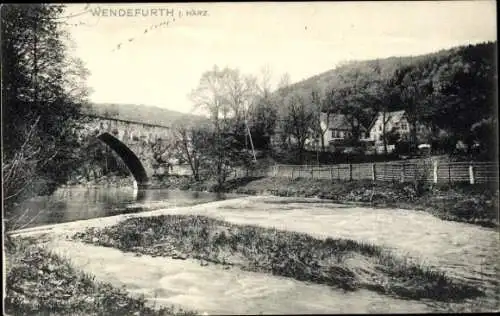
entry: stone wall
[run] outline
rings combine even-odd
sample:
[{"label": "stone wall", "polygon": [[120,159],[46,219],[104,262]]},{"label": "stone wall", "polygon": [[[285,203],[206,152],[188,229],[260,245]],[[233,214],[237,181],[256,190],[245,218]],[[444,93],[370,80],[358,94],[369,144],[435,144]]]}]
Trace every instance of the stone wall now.
[{"label": "stone wall", "polygon": [[171,140],[172,136],[172,130],[164,126],[152,125],[121,120],[109,119],[101,117],[89,117],[84,126],[83,136],[97,136],[105,132],[107,132],[115,137],[129,147],[137,156],[141,161],[149,177],[158,172],[162,173],[163,168],[158,168],[157,164],[154,158],[152,146],[157,142],[167,142]]}]

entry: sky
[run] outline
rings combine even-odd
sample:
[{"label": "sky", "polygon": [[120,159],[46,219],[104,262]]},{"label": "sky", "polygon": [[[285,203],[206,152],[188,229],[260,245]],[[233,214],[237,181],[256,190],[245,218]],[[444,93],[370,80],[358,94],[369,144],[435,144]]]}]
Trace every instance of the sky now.
[{"label": "sky", "polygon": [[189,92],[196,87],[202,74],[214,66],[237,68],[243,73],[259,75],[263,67],[271,69],[272,83],[276,83],[285,72],[295,82],[326,71],[345,61],[424,54],[456,46],[496,40],[496,1],[475,0],[473,1],[357,2],[219,3],[92,4],[69,4],[65,14],[74,48],[70,53],[82,59],[90,73],[87,84],[92,89],[91,102],[103,102],[151,105],[187,113],[192,112],[192,105],[188,97]]}]

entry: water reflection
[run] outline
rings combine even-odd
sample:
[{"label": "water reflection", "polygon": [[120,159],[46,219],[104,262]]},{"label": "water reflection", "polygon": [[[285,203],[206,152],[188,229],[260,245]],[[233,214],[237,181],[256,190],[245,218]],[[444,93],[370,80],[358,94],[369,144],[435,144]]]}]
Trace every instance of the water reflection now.
[{"label": "water reflection", "polygon": [[230,195],[202,192],[174,191],[163,189],[154,189],[148,190],[128,187],[75,188],[62,188],[58,190],[51,196],[33,198],[18,205],[16,211],[17,216],[14,220],[16,229],[49,224],[80,220],[154,209],[192,205],[236,197],[238,195]]}]

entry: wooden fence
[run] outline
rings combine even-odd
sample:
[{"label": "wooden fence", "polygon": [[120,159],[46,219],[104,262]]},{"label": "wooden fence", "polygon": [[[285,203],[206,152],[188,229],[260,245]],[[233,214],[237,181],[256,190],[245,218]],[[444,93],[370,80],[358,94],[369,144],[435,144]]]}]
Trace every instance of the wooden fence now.
[{"label": "wooden fence", "polygon": [[429,182],[438,183],[450,183],[465,182],[473,184],[480,183],[495,182],[499,180],[498,171],[498,164],[491,162],[442,162],[427,160],[414,160],[410,161],[376,163],[344,164],[323,166],[307,165],[275,165],[263,175],[275,177],[302,178],[309,178],[339,180],[362,180],[385,181],[399,181],[404,182],[418,179]]},{"label": "wooden fence", "polygon": [[[464,182],[473,184],[478,183],[489,183],[499,181],[498,170],[498,164],[493,162],[452,162],[424,159],[411,159],[413,160],[372,163],[325,165],[282,165],[278,164],[265,169],[249,170],[242,168],[234,169],[228,178],[238,178],[248,176],[286,177],[292,179],[301,178],[329,179],[334,180],[361,180],[384,181],[412,181],[418,179],[429,182],[436,183],[453,183]],[[173,174],[181,174],[191,174],[190,168],[174,168]]]}]

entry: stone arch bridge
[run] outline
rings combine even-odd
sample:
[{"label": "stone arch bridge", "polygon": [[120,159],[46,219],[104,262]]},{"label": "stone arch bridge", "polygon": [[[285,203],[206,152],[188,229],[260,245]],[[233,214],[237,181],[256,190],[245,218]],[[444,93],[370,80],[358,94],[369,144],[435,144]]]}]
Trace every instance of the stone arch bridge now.
[{"label": "stone arch bridge", "polygon": [[167,141],[172,135],[172,129],[167,126],[134,121],[97,115],[86,115],[87,117],[84,124],[83,135],[96,137],[112,149],[123,161],[133,176],[136,184],[139,188],[149,187],[151,177],[155,172],[158,163],[155,158],[155,155],[152,144],[156,144]]}]

